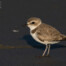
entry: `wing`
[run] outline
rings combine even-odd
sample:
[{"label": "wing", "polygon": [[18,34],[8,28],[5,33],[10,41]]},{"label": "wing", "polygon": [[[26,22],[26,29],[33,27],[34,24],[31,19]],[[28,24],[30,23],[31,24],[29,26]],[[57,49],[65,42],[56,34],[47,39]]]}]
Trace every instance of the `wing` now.
[{"label": "wing", "polygon": [[51,26],[46,24],[41,24],[38,28],[37,33],[37,38],[38,36],[39,40],[43,41],[46,40],[50,41],[61,40],[63,35],[57,30]]}]

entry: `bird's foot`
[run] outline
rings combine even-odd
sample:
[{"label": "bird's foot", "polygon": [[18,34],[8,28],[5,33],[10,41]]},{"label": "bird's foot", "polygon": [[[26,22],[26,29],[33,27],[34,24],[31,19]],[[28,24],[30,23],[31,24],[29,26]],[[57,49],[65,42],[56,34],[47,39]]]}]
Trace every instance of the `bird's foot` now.
[{"label": "bird's foot", "polygon": [[36,56],[34,57],[41,58],[46,57],[44,56]]},{"label": "bird's foot", "polygon": [[50,55],[46,55],[45,57],[50,57]]},{"label": "bird's foot", "polygon": [[34,56],[38,58],[50,57],[50,55],[44,55],[40,56]]}]

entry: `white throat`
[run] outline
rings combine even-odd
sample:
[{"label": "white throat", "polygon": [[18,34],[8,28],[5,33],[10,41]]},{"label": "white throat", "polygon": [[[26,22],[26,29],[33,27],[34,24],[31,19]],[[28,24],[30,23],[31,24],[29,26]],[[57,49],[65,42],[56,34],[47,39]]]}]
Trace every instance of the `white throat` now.
[{"label": "white throat", "polygon": [[30,30],[34,30],[37,26],[30,26],[30,28],[29,26]]},{"label": "white throat", "polygon": [[28,27],[31,29],[29,30],[33,30],[38,27],[41,23],[36,26],[33,26],[29,25]]}]

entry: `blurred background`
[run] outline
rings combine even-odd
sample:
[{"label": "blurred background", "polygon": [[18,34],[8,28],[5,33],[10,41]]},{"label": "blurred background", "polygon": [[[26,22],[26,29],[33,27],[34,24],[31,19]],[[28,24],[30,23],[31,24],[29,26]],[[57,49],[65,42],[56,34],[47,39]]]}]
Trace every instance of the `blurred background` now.
[{"label": "blurred background", "polygon": [[65,41],[63,42],[58,43],[60,44],[52,45],[51,48],[50,57],[37,58],[36,56],[41,56],[45,48],[45,46],[40,44],[31,38],[33,37],[30,36],[29,29],[30,28],[24,27],[23,26],[26,22],[27,24],[27,19],[31,17],[38,17],[42,19],[43,23],[47,23],[47,24],[51,25],[60,31],[61,33],[66,34],[66,1],[64,0],[59,1],[61,0],[3,0],[1,1],[0,2],[0,21],[1,19],[0,24],[0,66],[43,66],[41,65],[50,66],[57,66],[55,65],[65,66],[66,64],[66,43]]}]

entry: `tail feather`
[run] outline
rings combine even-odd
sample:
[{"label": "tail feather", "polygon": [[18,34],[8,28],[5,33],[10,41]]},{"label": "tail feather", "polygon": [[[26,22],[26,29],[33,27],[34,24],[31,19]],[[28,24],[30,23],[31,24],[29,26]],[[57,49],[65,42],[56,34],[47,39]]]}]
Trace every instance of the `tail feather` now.
[{"label": "tail feather", "polygon": [[63,36],[61,41],[66,41],[66,36]]}]

